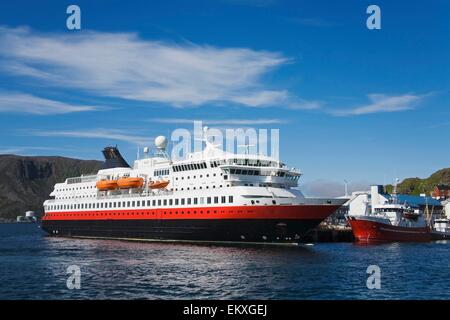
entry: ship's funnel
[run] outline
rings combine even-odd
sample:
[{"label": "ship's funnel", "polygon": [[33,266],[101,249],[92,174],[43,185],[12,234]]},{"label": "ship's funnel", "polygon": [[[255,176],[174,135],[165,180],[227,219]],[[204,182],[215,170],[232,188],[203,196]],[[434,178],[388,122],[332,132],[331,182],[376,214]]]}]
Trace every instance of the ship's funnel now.
[{"label": "ship's funnel", "polygon": [[105,161],[103,165],[103,169],[115,168],[119,167],[130,168],[129,164],[124,160],[119,151],[117,147],[105,147],[102,152],[104,156],[105,160]]}]

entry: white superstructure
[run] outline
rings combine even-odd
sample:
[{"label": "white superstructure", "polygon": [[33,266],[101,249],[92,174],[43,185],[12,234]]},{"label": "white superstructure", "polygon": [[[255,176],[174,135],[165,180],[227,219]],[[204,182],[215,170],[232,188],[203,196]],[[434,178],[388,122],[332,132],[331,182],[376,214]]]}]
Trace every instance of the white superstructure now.
[{"label": "white superstructure", "polygon": [[[298,169],[289,168],[280,161],[267,156],[227,153],[206,141],[206,148],[201,152],[189,154],[185,160],[179,161],[172,161],[165,152],[167,142],[164,137],[158,137],[155,142],[157,153],[151,157],[145,149],[144,157],[136,160],[132,168],[124,167],[112,168],[99,170],[97,174],[65,179],[64,183],[57,183],[51,195],[54,199],[47,200],[44,204],[46,213],[72,211],[113,208],[171,207],[219,205],[273,205],[300,204],[305,203],[305,198],[299,190],[294,189],[297,185],[301,175]],[[99,181],[108,180],[118,180],[125,177],[141,177],[144,182],[142,187],[136,188],[116,188],[112,190],[100,190],[95,186]],[[151,188],[151,183],[159,181],[169,181],[167,188],[157,189]]]}]

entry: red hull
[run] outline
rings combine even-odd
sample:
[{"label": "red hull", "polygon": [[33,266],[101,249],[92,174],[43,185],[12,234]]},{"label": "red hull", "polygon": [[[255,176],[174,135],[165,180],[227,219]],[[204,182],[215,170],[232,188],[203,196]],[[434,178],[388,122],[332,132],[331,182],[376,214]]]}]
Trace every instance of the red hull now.
[{"label": "red hull", "polygon": [[272,242],[296,242],[310,230],[335,211],[340,205],[274,205],[272,206],[225,206],[166,208],[151,209],[147,208],[135,209],[126,209],[120,208],[105,210],[94,210],[62,212],[47,212],[42,221],[42,228],[51,235],[60,236],[72,236],[123,239],[146,239],[191,241]]},{"label": "red hull", "polygon": [[353,219],[355,218],[349,220],[349,224],[351,225],[354,236],[357,241],[366,242],[422,242],[431,241],[431,234],[429,228],[425,227],[421,228],[407,227],[400,227],[363,219]]},{"label": "red hull", "polygon": [[341,206],[339,205],[276,205],[272,206],[222,206],[200,207],[169,208],[151,209],[123,209],[119,208],[113,209],[104,209],[76,211],[54,212],[46,213],[42,220],[103,220],[107,219],[120,220],[130,220],[151,219],[155,220],[190,219],[277,219],[310,220],[323,220],[329,216]]}]

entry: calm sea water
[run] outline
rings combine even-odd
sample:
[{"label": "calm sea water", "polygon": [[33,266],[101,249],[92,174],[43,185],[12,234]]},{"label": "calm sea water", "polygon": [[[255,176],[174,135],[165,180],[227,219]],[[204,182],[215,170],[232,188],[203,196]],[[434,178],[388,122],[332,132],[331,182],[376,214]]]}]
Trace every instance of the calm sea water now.
[{"label": "calm sea water", "polygon": [[[295,247],[232,247],[160,243],[147,243],[101,240],[83,240],[46,237],[36,224],[0,224],[0,299],[215,299],[450,299],[450,243],[362,245],[334,243]],[[366,285],[368,265],[378,265],[381,269],[381,290],[369,290]],[[79,265],[81,272],[81,289],[69,290],[66,285],[68,276],[67,269],[69,265]]]}]

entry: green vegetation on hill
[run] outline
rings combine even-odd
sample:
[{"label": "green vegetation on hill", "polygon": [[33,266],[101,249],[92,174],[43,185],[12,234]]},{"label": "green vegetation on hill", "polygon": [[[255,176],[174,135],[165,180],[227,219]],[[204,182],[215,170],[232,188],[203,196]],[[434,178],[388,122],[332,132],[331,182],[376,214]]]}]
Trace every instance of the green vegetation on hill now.
[{"label": "green vegetation on hill", "polygon": [[[419,195],[423,193],[429,195],[436,185],[450,185],[450,168],[445,168],[434,173],[427,178],[421,179],[417,177],[404,179],[398,186],[398,193],[403,194]],[[389,193],[392,193],[393,187],[392,185],[387,185],[385,190]]]}]

